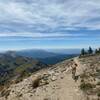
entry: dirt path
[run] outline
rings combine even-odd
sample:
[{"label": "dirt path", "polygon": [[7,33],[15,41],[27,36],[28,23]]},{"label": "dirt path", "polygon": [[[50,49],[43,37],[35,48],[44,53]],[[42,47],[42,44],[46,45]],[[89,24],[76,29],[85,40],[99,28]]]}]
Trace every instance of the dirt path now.
[{"label": "dirt path", "polygon": [[[85,99],[82,92],[79,90],[78,85],[79,85],[77,81],[76,83],[72,78],[72,77],[71,73],[65,74],[65,73],[61,75],[58,80],[57,80],[53,82],[49,83],[49,85],[45,86],[41,88],[41,87],[37,89],[33,97],[32,97],[33,99],[30,98],[29,100],[34,100],[32,99],[37,100],[85,100]],[[29,99],[24,99],[27,97],[23,96],[26,97],[23,99],[27,100]]]},{"label": "dirt path", "polygon": [[63,82],[60,84],[62,87],[60,91],[60,92],[57,93],[61,93],[63,94],[59,94],[61,98],[59,99],[62,100],[84,100],[83,94],[82,93],[79,89],[78,86],[78,82],[76,82],[72,79],[72,75],[71,74],[67,74],[67,77],[63,78],[65,79],[61,81]]},{"label": "dirt path", "polygon": [[[39,94],[40,93],[38,97],[36,96],[33,97],[36,98],[36,100],[44,100],[44,97],[48,99],[46,100],[86,100],[82,92],[79,88],[78,85],[79,87],[79,82],[77,81],[76,83],[74,79],[73,81],[72,75],[70,67],[68,71],[67,69],[68,72],[61,73],[56,81],[49,83],[49,85],[47,85],[46,90],[47,91],[43,91],[46,89],[41,90],[40,88],[39,92],[40,90]],[[78,58],[76,58],[75,57],[74,62],[78,64],[78,68],[80,72],[81,66],[81,65],[79,61],[78,62]]]}]

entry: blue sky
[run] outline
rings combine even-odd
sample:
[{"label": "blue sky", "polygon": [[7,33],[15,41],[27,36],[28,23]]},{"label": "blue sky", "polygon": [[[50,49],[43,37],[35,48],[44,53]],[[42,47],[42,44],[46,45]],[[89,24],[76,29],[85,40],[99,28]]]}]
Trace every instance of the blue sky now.
[{"label": "blue sky", "polygon": [[100,0],[0,0],[0,50],[12,50],[27,49],[36,48],[40,49],[57,48],[82,48],[82,47],[86,48],[89,46],[96,47],[100,47]]}]

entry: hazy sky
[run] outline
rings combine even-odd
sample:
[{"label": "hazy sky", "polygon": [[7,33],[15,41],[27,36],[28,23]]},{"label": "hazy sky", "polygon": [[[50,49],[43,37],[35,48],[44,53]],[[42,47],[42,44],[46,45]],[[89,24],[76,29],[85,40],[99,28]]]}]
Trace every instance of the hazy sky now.
[{"label": "hazy sky", "polygon": [[17,49],[40,48],[38,49],[49,48],[77,48],[88,47],[89,45],[93,47],[99,47],[100,45],[100,0],[0,0],[0,50]]}]

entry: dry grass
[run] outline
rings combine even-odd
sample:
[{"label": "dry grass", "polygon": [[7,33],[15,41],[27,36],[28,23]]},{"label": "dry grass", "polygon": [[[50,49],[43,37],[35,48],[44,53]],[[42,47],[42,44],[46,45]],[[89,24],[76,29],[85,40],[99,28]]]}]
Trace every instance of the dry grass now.
[{"label": "dry grass", "polygon": [[39,86],[41,78],[40,76],[36,76],[38,77],[33,77],[33,78],[32,82],[33,80],[32,87],[35,88],[39,87]]},{"label": "dry grass", "polygon": [[10,95],[10,91],[12,90],[8,90],[4,89],[3,91],[2,89],[1,96],[6,98]]}]

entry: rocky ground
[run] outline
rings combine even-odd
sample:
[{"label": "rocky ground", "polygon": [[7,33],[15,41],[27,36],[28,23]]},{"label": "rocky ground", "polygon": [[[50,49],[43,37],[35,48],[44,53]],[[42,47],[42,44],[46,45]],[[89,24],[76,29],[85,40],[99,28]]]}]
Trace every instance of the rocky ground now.
[{"label": "rocky ground", "polygon": [[[98,66],[99,60],[100,56],[96,58],[92,57],[88,58],[78,58],[78,57],[68,60],[66,60],[55,65],[50,68],[41,70],[36,73],[25,79],[21,82],[16,84],[11,84],[11,86],[7,88],[6,88],[1,92],[0,96],[0,100],[87,100],[99,100],[99,97],[94,95],[90,96],[88,91],[93,90],[89,88],[88,89],[84,91],[84,85],[82,88],[83,83],[89,83],[88,79],[82,77],[83,74],[84,76],[84,72],[87,76],[87,73],[91,73],[91,70],[93,71],[90,66],[89,64],[92,64],[93,60],[94,61],[96,65],[95,66]],[[91,85],[92,84],[96,84],[100,81],[96,82],[100,79],[95,79],[96,81],[92,81]],[[90,78],[89,77],[89,81],[91,78],[91,81],[94,77]],[[94,97],[96,98],[93,99],[93,97]],[[91,66],[93,67],[95,65]],[[97,67],[93,68],[95,69]],[[98,61],[96,61],[97,59]],[[88,68],[87,66],[88,64]],[[98,87],[99,89],[99,86]],[[97,87],[96,88],[97,90]],[[92,96],[92,99],[91,98]]]},{"label": "rocky ground", "polygon": [[81,91],[82,89],[87,96],[88,100],[100,100],[100,55],[93,55],[88,57],[83,57],[79,59],[80,65],[81,66],[83,66],[83,73],[80,74],[80,81],[81,79],[80,85]]}]

